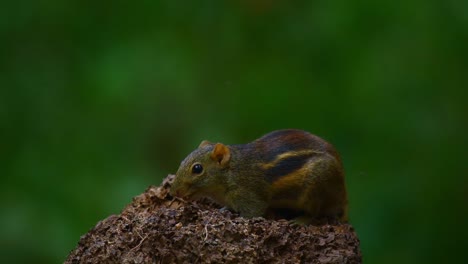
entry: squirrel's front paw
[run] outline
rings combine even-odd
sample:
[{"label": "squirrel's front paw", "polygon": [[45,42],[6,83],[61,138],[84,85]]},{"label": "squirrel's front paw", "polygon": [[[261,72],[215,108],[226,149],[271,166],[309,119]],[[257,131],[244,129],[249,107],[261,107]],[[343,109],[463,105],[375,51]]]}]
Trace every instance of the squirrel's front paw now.
[{"label": "squirrel's front paw", "polygon": [[229,208],[225,206],[225,207],[220,208],[219,211],[219,212],[223,213],[227,211],[230,212],[232,212]]}]

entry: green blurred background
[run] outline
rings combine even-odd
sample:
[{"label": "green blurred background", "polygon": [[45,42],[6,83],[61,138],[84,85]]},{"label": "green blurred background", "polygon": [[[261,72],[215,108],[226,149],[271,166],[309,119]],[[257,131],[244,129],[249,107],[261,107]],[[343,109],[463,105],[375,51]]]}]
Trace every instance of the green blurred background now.
[{"label": "green blurred background", "polygon": [[468,183],[467,147],[468,1],[442,1],[403,0],[399,1],[281,1],[277,0],[225,1],[111,1],[24,1],[5,2],[0,10],[0,48],[1,186],[0,247],[2,263],[61,263],[83,235],[100,220],[117,213],[148,186],[159,184],[165,175],[175,172],[181,160],[204,139],[232,144],[248,142],[272,130],[283,128],[301,128],[328,139],[339,149],[344,160],[350,199],[351,220],[361,240],[365,263],[452,263],[468,249],[466,227]]}]

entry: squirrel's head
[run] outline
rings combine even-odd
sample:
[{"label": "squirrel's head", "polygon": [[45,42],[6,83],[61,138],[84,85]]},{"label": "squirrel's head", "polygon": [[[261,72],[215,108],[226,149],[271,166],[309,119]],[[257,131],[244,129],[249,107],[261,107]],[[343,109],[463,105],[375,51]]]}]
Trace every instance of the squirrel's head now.
[{"label": "squirrel's head", "polygon": [[228,146],[220,143],[213,143],[206,141],[202,141],[198,148],[188,155],[181,163],[170,191],[171,195],[183,198],[195,199],[199,197],[209,197],[219,201],[223,195],[226,184],[223,183],[226,181],[225,173],[229,166],[231,158],[231,152]]}]

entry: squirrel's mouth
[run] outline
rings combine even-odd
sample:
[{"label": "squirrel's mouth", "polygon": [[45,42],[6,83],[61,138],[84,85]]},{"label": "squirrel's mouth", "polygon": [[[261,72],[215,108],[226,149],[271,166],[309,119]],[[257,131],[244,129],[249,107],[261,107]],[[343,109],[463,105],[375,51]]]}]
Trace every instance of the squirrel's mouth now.
[{"label": "squirrel's mouth", "polygon": [[170,195],[176,197],[184,199],[188,196],[192,195],[193,190],[192,192],[190,186],[190,185],[184,182],[176,181],[174,181],[170,189]]},{"label": "squirrel's mouth", "polygon": [[188,200],[193,200],[197,199],[197,193],[194,191],[190,191],[192,192],[188,192],[183,195],[183,199]]},{"label": "squirrel's mouth", "polygon": [[196,192],[192,190],[193,191],[189,191],[189,188],[182,188],[184,189],[173,190],[175,191],[171,192],[172,196],[178,197],[183,199],[186,200],[193,200],[193,198],[196,194]]}]

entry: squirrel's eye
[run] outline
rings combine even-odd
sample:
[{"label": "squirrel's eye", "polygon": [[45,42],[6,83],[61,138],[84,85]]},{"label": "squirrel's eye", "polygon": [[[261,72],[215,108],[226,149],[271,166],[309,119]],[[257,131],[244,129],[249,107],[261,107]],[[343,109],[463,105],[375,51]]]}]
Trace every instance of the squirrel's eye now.
[{"label": "squirrel's eye", "polygon": [[194,165],[193,165],[192,169],[192,173],[197,174],[199,174],[203,172],[203,166],[200,164],[196,164]]}]

